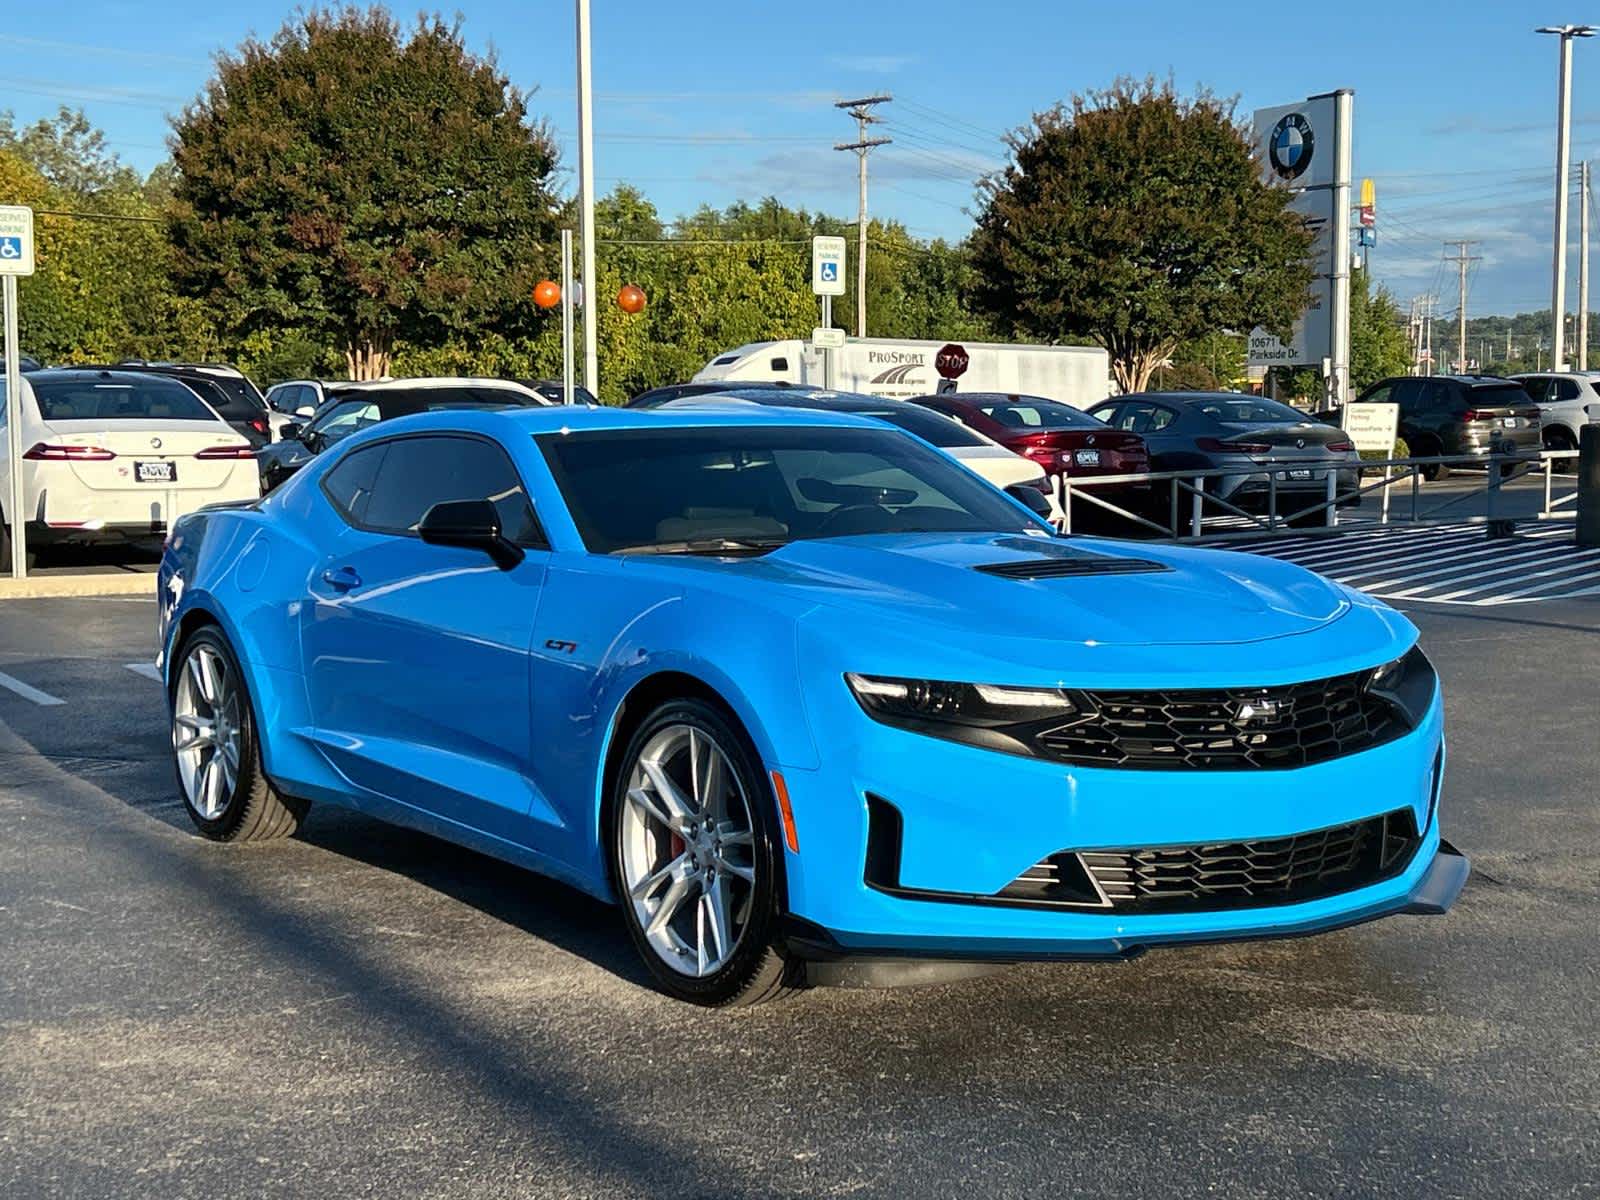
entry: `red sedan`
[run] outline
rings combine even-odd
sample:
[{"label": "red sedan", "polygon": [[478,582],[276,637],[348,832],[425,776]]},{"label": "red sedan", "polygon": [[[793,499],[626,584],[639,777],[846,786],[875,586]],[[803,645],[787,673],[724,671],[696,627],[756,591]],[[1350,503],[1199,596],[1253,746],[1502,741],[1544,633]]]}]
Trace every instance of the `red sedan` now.
[{"label": "red sedan", "polygon": [[[1041,466],[1050,475],[1064,474],[1075,480],[1086,477],[1140,473],[1149,470],[1148,450],[1141,435],[1118,430],[1069,405],[1043,398],[1016,394],[973,392],[930,395],[916,398],[912,402],[950,416]],[[1126,501],[1129,491],[1145,492],[1148,485],[1115,485],[1094,490],[1107,498],[1120,491]]]}]

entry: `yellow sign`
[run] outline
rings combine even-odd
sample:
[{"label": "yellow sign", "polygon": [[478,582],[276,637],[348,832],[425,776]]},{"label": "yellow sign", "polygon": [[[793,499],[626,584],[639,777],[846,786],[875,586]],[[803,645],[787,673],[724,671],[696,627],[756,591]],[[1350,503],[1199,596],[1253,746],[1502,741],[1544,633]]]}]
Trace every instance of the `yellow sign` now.
[{"label": "yellow sign", "polygon": [[1361,183],[1360,204],[1363,208],[1375,208],[1375,184],[1371,178],[1364,178]]}]

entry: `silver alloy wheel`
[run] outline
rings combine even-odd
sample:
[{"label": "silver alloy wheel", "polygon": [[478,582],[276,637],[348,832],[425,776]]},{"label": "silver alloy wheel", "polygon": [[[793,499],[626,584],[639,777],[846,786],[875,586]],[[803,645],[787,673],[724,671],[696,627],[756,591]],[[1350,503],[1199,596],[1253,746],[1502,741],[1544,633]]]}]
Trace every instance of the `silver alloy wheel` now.
[{"label": "silver alloy wheel", "polygon": [[201,642],[193,646],[183,664],[174,697],[172,739],[180,777],[189,804],[204,820],[213,821],[222,815],[234,795],[240,767],[240,691],[225,659],[214,647]]},{"label": "silver alloy wheel", "polygon": [[664,964],[689,977],[705,977],[717,971],[731,959],[750,922],[756,881],[753,826],[748,797],[725,751],[708,732],[690,724],[671,724],[651,736],[631,766],[619,827],[621,879],[645,939]]}]

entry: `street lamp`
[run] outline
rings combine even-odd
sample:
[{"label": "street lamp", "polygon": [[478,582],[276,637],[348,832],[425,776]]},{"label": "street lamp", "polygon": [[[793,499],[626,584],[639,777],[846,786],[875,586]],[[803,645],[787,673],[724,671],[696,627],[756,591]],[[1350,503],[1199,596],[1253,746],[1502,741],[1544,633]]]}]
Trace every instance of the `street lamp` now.
[{"label": "street lamp", "polygon": [[1553,370],[1564,370],[1566,365],[1563,315],[1565,308],[1565,264],[1568,212],[1571,41],[1575,38],[1592,37],[1596,31],[1593,25],[1567,25],[1538,27],[1537,33],[1559,35],[1558,107],[1553,265],[1552,322],[1554,339]]}]

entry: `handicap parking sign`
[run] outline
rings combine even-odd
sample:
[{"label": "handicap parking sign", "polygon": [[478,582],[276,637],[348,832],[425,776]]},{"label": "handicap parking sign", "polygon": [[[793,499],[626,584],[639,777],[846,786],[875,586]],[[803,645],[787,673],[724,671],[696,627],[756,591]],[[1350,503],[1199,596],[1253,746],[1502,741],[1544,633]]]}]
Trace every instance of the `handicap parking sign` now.
[{"label": "handicap parking sign", "polygon": [[30,275],[34,272],[33,211],[25,206],[0,205],[0,276],[21,276]]},{"label": "handicap parking sign", "polygon": [[[825,282],[832,282],[837,280],[838,276],[838,263],[833,261],[825,261],[820,264],[821,272],[821,279]],[[1,249],[0,253],[4,253]]]}]

